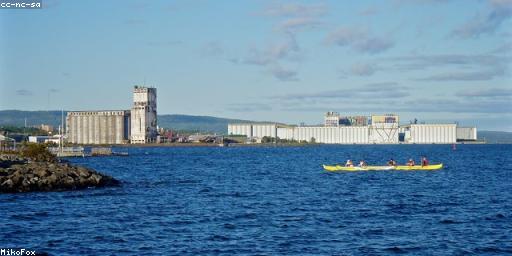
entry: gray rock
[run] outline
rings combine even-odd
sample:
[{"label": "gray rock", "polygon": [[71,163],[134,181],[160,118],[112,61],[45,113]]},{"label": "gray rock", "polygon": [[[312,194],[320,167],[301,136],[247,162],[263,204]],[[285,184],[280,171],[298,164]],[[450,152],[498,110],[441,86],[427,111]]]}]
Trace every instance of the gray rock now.
[{"label": "gray rock", "polygon": [[[83,167],[76,167],[66,163],[30,162],[26,159],[18,158],[14,164],[10,162],[6,164],[3,155],[0,154],[0,159],[2,162],[0,165],[0,192],[9,193],[37,191],[48,191],[63,190],[82,189],[90,187],[98,187],[119,185],[119,181],[109,176],[104,175]],[[11,159],[9,156],[5,158]],[[6,168],[1,166],[8,166]]]}]

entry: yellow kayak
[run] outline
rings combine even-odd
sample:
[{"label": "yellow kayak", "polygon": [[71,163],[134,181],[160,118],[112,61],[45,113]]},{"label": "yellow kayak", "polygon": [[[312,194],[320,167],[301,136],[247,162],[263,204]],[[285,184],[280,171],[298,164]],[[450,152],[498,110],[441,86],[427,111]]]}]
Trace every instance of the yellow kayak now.
[{"label": "yellow kayak", "polygon": [[440,164],[435,164],[424,166],[422,167],[421,165],[411,166],[406,166],[399,165],[401,166],[396,166],[395,170],[438,170],[443,168],[443,164],[442,163]]},{"label": "yellow kayak", "polygon": [[398,170],[402,171],[423,170],[438,170],[442,168],[444,164],[440,163],[442,164],[435,164],[422,167],[421,165],[415,166],[376,166],[356,167],[358,166],[352,167],[347,167],[340,165],[323,165],[324,170],[332,172],[341,171],[347,171],[351,172],[362,171],[366,171],[389,170]]},{"label": "yellow kayak", "polygon": [[386,170],[393,170],[394,168],[394,166],[376,166],[356,167],[358,166],[352,167],[347,167],[339,165],[323,165],[324,170],[329,171],[367,171]]}]

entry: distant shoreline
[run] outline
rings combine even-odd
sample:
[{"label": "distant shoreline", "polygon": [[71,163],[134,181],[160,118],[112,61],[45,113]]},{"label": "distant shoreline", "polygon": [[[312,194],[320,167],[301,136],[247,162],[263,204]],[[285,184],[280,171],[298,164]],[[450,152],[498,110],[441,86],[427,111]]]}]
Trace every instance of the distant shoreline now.
[{"label": "distant shoreline", "polygon": [[461,145],[508,145],[512,144],[512,143],[482,143],[484,142],[470,143],[466,142],[462,143],[458,142],[459,143],[441,144],[410,144],[406,143],[388,144],[336,144],[314,143],[254,143],[250,144],[240,143],[232,143],[226,146],[222,146],[218,144],[206,143],[165,143],[157,144],[159,143],[139,144],[97,144],[75,145],[72,146],[93,147],[111,147],[126,148],[149,147],[265,147],[269,146],[288,147],[316,146],[323,145],[333,146],[337,145],[342,146],[369,146],[378,145],[382,146],[397,145],[454,145],[452,144]]}]

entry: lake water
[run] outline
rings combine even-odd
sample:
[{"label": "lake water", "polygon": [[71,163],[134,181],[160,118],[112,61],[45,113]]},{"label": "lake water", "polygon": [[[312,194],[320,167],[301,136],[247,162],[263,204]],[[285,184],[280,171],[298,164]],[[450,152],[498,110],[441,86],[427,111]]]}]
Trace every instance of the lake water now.
[{"label": "lake water", "polygon": [[[13,194],[0,194],[0,248],[25,248],[56,255],[164,255],[251,254],[267,255],[286,254],[355,254],[372,255],[410,253],[416,255],[491,254],[500,255],[512,253],[512,145],[458,145],[454,152],[450,145],[342,146],[319,145],[303,147],[234,147],[220,148],[190,147],[122,148],[131,154],[127,157],[76,158],[71,161],[113,176],[124,182],[121,187],[64,192]],[[418,161],[421,155],[427,155],[431,163],[442,162],[446,166],[443,170],[410,172],[386,171],[348,173],[329,173],[322,170],[321,164],[364,159],[370,164],[383,164],[391,157],[402,163],[412,156]]]}]

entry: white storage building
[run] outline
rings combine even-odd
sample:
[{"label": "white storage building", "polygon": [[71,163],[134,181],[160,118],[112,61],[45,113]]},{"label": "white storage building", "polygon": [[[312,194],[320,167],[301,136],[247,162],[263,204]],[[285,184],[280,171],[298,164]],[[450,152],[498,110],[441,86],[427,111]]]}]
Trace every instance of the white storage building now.
[{"label": "white storage building", "polygon": [[476,140],[476,127],[459,127],[455,124],[412,124],[400,127],[396,121],[398,117],[388,115],[381,118],[383,121],[394,117],[393,122],[375,122],[370,125],[364,126],[340,126],[336,127],[322,126],[289,126],[277,124],[228,124],[228,135],[244,135],[251,138],[273,137],[277,137],[281,139],[322,143],[331,144],[396,144],[400,143],[417,144],[450,144],[455,143],[459,140]]},{"label": "white storage building", "polygon": [[298,127],[284,128],[292,130],[286,134],[288,135],[292,135],[292,137],[286,137],[281,139],[283,139],[312,142],[313,140],[318,143],[335,144],[368,144],[368,126],[362,126],[358,127],[354,126],[338,127],[328,127],[314,126],[312,127]]},{"label": "white storage building", "polygon": [[252,124],[228,124],[228,135],[244,135],[248,137],[253,137],[252,130]]},{"label": "white storage building", "polygon": [[261,124],[241,123],[239,124],[228,124],[228,135],[244,135],[248,137],[262,138],[263,137],[276,137],[278,124]]},{"label": "white storage building", "polygon": [[457,127],[456,130],[456,139],[459,140],[464,141],[477,140],[477,131],[476,127]]},{"label": "white storage building", "polygon": [[405,136],[405,142],[409,143],[422,144],[447,144],[456,143],[456,124],[411,124],[409,129],[409,136]]}]

